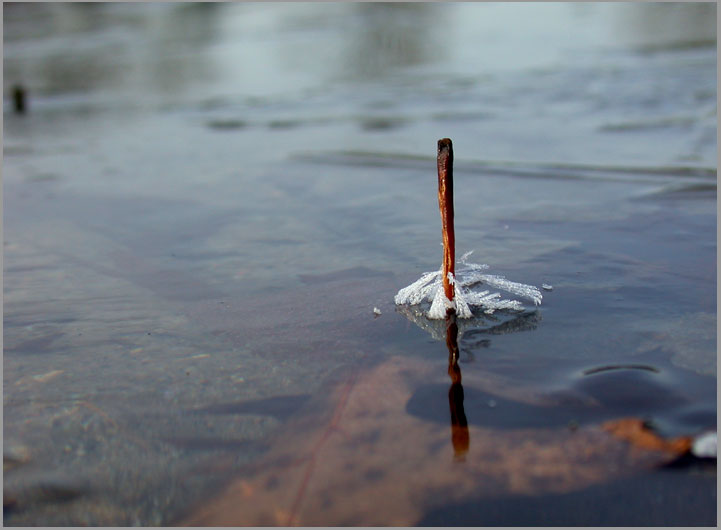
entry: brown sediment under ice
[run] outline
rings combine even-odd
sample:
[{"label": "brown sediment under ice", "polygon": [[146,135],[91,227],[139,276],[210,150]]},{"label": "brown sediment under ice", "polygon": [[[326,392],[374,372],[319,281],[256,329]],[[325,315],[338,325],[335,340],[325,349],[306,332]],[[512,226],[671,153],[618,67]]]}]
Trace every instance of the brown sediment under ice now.
[{"label": "brown sediment under ice", "polygon": [[[576,428],[547,428],[506,430],[469,426],[462,436],[471,443],[461,448],[463,458],[459,461],[459,446],[451,443],[448,424],[428,422],[407,413],[406,405],[414,390],[410,381],[434,377],[437,365],[394,356],[376,367],[351,375],[323,398],[329,400],[323,410],[299,416],[280,431],[265,457],[249,467],[218,496],[201,502],[180,524],[191,526],[286,525],[318,526],[371,525],[416,525],[428,511],[451,503],[480,498],[499,498],[511,495],[536,495],[571,492],[640,472],[670,462],[679,455],[677,444],[637,444],[617,432],[611,423]],[[483,388],[483,381],[472,375],[468,383]]]}]

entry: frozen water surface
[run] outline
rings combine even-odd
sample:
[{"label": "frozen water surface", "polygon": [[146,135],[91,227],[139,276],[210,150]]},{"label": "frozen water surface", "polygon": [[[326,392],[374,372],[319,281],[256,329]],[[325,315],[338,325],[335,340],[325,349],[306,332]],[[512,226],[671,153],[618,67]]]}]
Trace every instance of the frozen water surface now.
[{"label": "frozen water surface", "polygon": [[[3,273],[4,523],[8,525],[148,525],[195,521],[232,524],[646,525],[716,525],[715,463],[644,449],[635,453],[601,427],[606,422],[649,430],[666,441],[716,431],[716,4],[3,4],[4,15]],[[396,292],[438,266],[441,256],[435,161],[436,141],[445,136],[455,143],[456,248],[505,278],[544,287],[542,305],[458,321],[458,364],[449,366],[449,325],[394,306]],[[27,90],[27,113],[15,114],[10,94],[17,83]]]}]

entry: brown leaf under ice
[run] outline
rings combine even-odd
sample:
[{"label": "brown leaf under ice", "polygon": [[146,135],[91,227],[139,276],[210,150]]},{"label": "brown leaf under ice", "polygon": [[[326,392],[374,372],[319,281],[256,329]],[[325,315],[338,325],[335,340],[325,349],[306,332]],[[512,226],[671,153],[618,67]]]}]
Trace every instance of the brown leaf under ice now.
[{"label": "brown leaf under ice", "polygon": [[425,421],[409,414],[405,408],[412,391],[410,381],[430,375],[432,367],[420,361],[396,356],[368,371],[350,376],[328,395],[333,407],[324,415],[302,415],[288,424],[265,457],[228,485],[221,494],[197,507],[181,524],[190,526],[287,525],[317,526],[370,525],[414,525],[425,512],[448,503],[483,497],[499,497],[516,494],[535,495],[569,492],[639,472],[669,462],[688,448],[681,442],[665,442],[646,430],[639,420],[625,420],[580,428],[497,430],[473,426],[450,429],[450,425]]}]

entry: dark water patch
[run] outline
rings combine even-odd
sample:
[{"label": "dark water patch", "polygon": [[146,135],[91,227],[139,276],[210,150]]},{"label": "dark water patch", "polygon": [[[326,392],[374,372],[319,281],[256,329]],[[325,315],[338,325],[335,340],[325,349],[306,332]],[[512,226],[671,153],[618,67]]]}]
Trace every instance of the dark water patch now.
[{"label": "dark water patch", "polygon": [[3,145],[3,156],[10,156],[29,155],[35,152],[34,147],[24,145]]},{"label": "dark water patch", "polygon": [[717,186],[716,182],[701,182],[699,183],[676,183],[670,184],[657,191],[650,192],[637,200],[650,199],[648,200],[671,199],[715,199],[717,194]]},{"label": "dark water patch", "polygon": [[[540,406],[514,401],[465,385],[461,388],[463,408],[468,425],[498,429],[518,429],[571,427],[598,419],[587,414],[593,409],[578,403],[562,407]],[[458,393],[460,389],[439,384],[422,385],[412,394],[405,408],[408,414],[429,421],[441,423],[449,423],[449,392],[453,391]],[[458,403],[458,395],[453,395],[453,401]]]},{"label": "dark water patch", "polygon": [[224,131],[230,131],[242,129],[247,127],[248,123],[242,120],[230,119],[223,120],[217,119],[219,120],[212,120],[206,123],[207,127],[213,130]]},{"label": "dark water patch", "polygon": [[697,457],[690,453],[686,453],[662,467],[665,469],[690,473],[697,475],[703,475],[707,476],[712,475],[716,476],[717,466],[717,461],[716,457]]},{"label": "dark water patch", "polygon": [[280,119],[276,120],[272,120],[268,122],[268,128],[273,129],[287,129],[296,128],[303,125],[303,121],[298,119]]},{"label": "dark water patch", "polygon": [[599,130],[603,132],[614,132],[641,131],[662,129],[675,127],[688,130],[692,128],[696,122],[696,117],[687,116],[674,116],[665,118],[643,121],[632,121],[610,124],[606,124],[599,127]]},{"label": "dark water patch", "polygon": [[672,437],[698,434],[702,431],[716,428],[716,400],[709,399],[716,394],[716,378],[677,368],[662,350],[653,350],[636,356],[640,363],[610,363],[606,365],[582,369],[567,378],[557,375],[558,380],[566,380],[569,388],[573,393],[598,402],[606,417],[632,416],[644,418],[663,437]]},{"label": "dark water patch", "polygon": [[43,483],[22,488],[17,491],[3,491],[4,511],[5,515],[15,514],[26,510],[35,509],[42,505],[63,504],[69,503],[89,493],[89,491],[84,487],[67,484],[53,483]]},{"label": "dark water patch", "polygon": [[180,449],[191,451],[219,451],[250,451],[255,452],[265,447],[265,445],[251,440],[239,439],[231,439],[204,437],[172,437],[162,439],[163,441]]},{"label": "dark water patch", "polygon": [[13,266],[9,266],[5,267],[3,272],[6,274],[29,273],[35,271],[53,269],[55,264],[43,264],[41,265],[31,265]]},{"label": "dark water patch", "polygon": [[31,182],[35,182],[39,183],[44,182],[55,182],[63,178],[59,175],[54,173],[40,173],[42,174],[37,174],[27,177],[27,180]]},{"label": "dark water patch", "polygon": [[312,274],[299,274],[298,276],[303,283],[311,285],[318,284],[322,284],[334,281],[343,281],[357,279],[365,279],[377,277],[394,277],[392,273],[377,270],[363,266],[359,266],[328,273]]},{"label": "dark water patch", "polygon": [[[527,162],[488,160],[477,160],[471,161],[467,159],[454,161],[454,167],[457,172],[491,175],[498,175],[518,177],[532,177],[550,179],[595,180],[625,182],[652,182],[667,178],[694,178],[708,180],[716,178],[716,168],[689,166],[638,166],[592,165],[563,163]],[[425,169],[436,160],[432,157],[427,156],[388,152],[347,151],[321,153],[297,153],[293,157],[310,162],[323,164],[414,169]]]},{"label": "dark water patch", "polygon": [[[597,230],[593,222],[574,221],[535,223],[522,220],[507,220],[516,227],[536,234],[561,238],[579,243],[535,260],[540,264],[552,259],[556,268],[555,273],[580,284],[581,280],[591,289],[599,279],[616,287],[614,295],[624,304],[631,302],[646,312],[653,308],[669,307],[669,301],[673,301],[672,307],[698,307],[699,301],[711,308],[716,306],[707,282],[715,281],[715,239],[715,218],[697,213],[673,215],[665,208],[655,208],[650,211],[640,211],[622,219],[609,220],[602,231]],[[610,295],[610,290],[596,290],[595,302]],[[700,245],[698,241],[707,241],[709,245]]]},{"label": "dark water patch", "polygon": [[592,368],[590,373],[584,373],[573,386],[574,390],[599,402],[609,415],[625,415],[647,417],[657,413],[661,413],[686,404],[688,400],[664,378],[659,376],[664,374],[658,370],[638,369],[628,369],[608,370],[602,367],[602,369]]},{"label": "dark water patch", "polygon": [[[416,525],[421,526],[652,526],[716,526],[716,473],[708,473],[702,476],[693,475],[668,469],[590,487],[583,490],[571,493],[533,497],[521,495],[494,499],[481,499],[449,505],[429,511]],[[679,495],[678,491],[694,491],[693,495]]]},{"label": "dark water patch", "polygon": [[264,415],[271,416],[282,421],[291,417],[297,413],[306,403],[311,396],[307,394],[300,394],[302,395],[280,396],[256,400],[222,403],[220,403],[197,409],[193,409],[193,413],[201,413],[227,415],[243,414]]},{"label": "dark water patch", "polygon": [[77,321],[77,319],[73,317],[63,317],[49,318],[45,315],[41,316],[33,314],[16,314],[16,316],[12,316],[4,315],[3,320],[3,327],[24,327],[39,324],[59,324],[57,325],[73,323]]},{"label": "dark water patch", "polygon": [[[543,400],[535,404],[523,401],[518,401],[476,388],[472,385],[463,385],[460,401],[464,408],[468,424],[491,428],[510,429],[571,427],[623,417],[639,417],[647,420],[665,436],[676,436],[715,427],[715,407],[683,392],[680,388],[691,380],[705,388],[714,382],[701,376],[686,375],[683,382],[668,376],[664,370],[646,364],[613,364],[584,369],[563,388],[557,385],[563,378],[540,361],[536,365],[526,363],[522,369],[497,361],[493,364],[497,370],[517,370],[515,382],[521,388],[529,383],[523,381],[527,378],[536,378],[535,385],[550,377],[553,390],[543,395]],[[441,384],[422,384],[414,391],[405,408],[409,414],[435,423],[447,423],[449,419],[449,386]]]},{"label": "dark water patch", "polygon": [[51,346],[59,339],[66,335],[65,332],[61,332],[53,332],[37,338],[26,340],[14,345],[12,343],[9,345],[4,343],[4,351],[8,353],[39,354],[47,354],[56,351]]},{"label": "dark water patch", "polygon": [[308,152],[296,153],[292,155],[293,159],[316,164],[350,166],[390,168],[405,169],[425,169],[436,160],[434,158],[417,155],[403,155],[395,153],[342,151],[340,152]]},{"label": "dark water patch", "polygon": [[716,40],[708,39],[689,39],[674,42],[654,44],[641,45],[636,48],[637,53],[650,55],[654,54],[670,52],[678,52],[691,51],[699,49],[716,48],[717,43]]},{"label": "dark water patch", "polygon": [[467,112],[445,112],[432,114],[430,119],[440,122],[449,122],[454,123],[468,121],[489,120],[495,118],[497,114],[490,112],[485,112],[469,111]]},{"label": "dark water patch", "polygon": [[[227,251],[211,251],[195,250],[191,248],[170,252],[170,257],[180,260],[195,261],[200,261],[221,260],[231,258],[239,258],[243,255],[238,251],[231,250]],[[271,242],[274,244],[282,244],[280,240]],[[291,241],[286,242],[291,244]]]},{"label": "dark water patch", "polygon": [[210,111],[227,108],[232,105],[232,100],[228,98],[222,97],[212,97],[199,101],[196,105],[197,109],[205,111]]},{"label": "dark water patch", "polygon": [[407,120],[403,118],[395,117],[367,117],[360,119],[359,124],[362,129],[370,131],[385,131],[399,128],[406,124]]},{"label": "dark water patch", "polygon": [[676,407],[661,414],[654,415],[652,422],[654,428],[665,436],[697,435],[703,431],[711,429],[716,430],[717,426],[717,413],[716,406],[712,403],[708,401],[695,401],[682,406]]}]

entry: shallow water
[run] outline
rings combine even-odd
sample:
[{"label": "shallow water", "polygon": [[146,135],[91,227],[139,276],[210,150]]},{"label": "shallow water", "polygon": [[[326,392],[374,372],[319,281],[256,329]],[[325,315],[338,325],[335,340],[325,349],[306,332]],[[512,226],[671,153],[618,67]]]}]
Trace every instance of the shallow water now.
[{"label": "shallow water", "polygon": [[[28,111],[18,116],[6,96],[4,111],[4,387],[5,525],[160,524],[228,518],[229,524],[566,524],[715,525],[715,463],[693,462],[669,467],[667,458],[630,452],[599,434],[599,424],[627,417],[642,418],[668,439],[716,427],[716,4],[441,4],[4,5],[4,89],[21,82],[28,91]],[[454,139],[457,249],[512,280],[553,286],[537,309],[465,323],[459,341],[465,430],[459,428],[459,388],[449,376],[444,325],[413,320],[392,305],[395,292],[437,266],[441,256],[435,169],[436,139],[448,136]],[[470,436],[465,461],[455,459],[464,433]],[[329,468],[295,465],[303,460],[335,463]],[[239,490],[250,504],[232,500]]]}]

